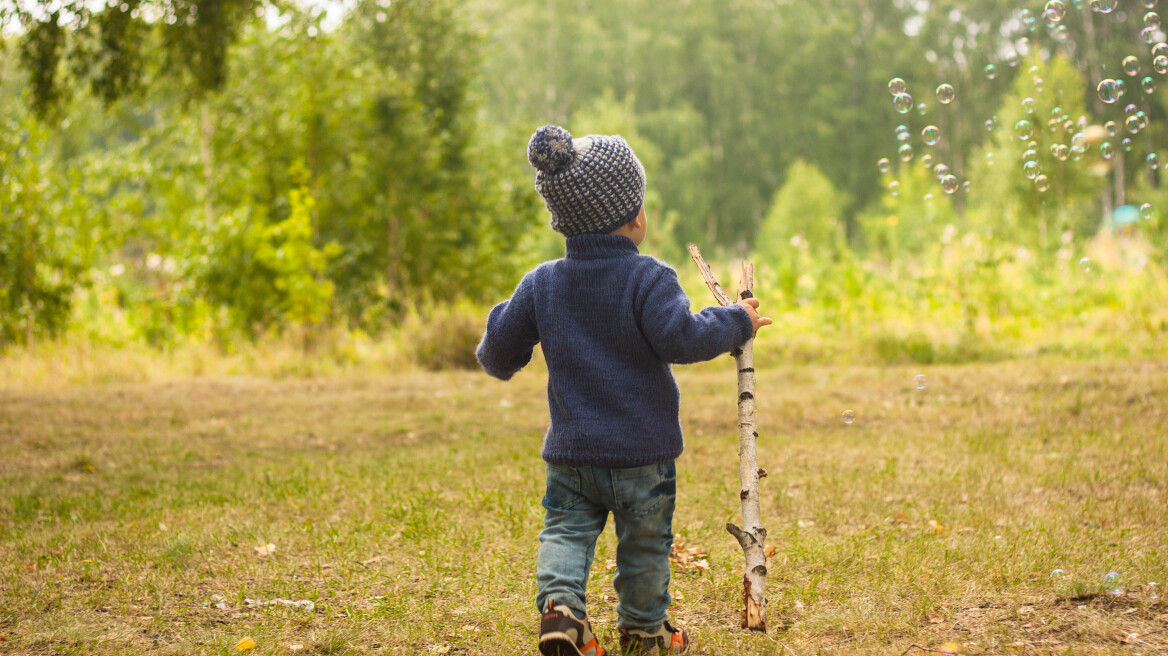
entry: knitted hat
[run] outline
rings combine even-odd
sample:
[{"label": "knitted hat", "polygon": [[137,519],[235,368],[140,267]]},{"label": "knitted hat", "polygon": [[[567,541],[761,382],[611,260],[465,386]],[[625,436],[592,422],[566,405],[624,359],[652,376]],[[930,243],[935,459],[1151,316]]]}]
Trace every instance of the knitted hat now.
[{"label": "knitted hat", "polygon": [[635,219],[643,204],[646,182],[643,166],[625,140],[619,136],[592,135],[575,140],[568,131],[558,126],[546,125],[536,130],[528,145],[528,160],[538,170],[534,186],[544,199],[551,216],[551,228],[569,237],[585,233],[608,233]]}]

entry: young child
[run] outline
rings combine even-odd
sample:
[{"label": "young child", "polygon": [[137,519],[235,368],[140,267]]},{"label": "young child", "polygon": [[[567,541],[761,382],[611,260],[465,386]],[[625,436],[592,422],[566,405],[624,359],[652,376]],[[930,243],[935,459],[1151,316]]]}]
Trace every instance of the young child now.
[{"label": "young child", "polygon": [[678,390],[670,365],[706,361],[741,346],[771,320],[757,314],[758,299],[748,299],[728,307],[710,307],[695,315],[672,267],[637,251],[648,230],[643,204],[646,180],[642,165],[622,137],[593,135],[576,140],[563,128],[548,125],[537,129],[528,146],[528,160],[537,170],[535,185],[551,215],[551,228],[566,236],[566,257],[537,266],[522,279],[512,297],[492,308],[476,356],[487,373],[505,381],[525,366],[540,342],[547,365],[550,424],[541,452],[546,464],[545,523],[537,565],[537,606],[542,614],[539,648],[543,655],[605,655],[587,621],[585,591],[597,539],[612,512],[618,540],[614,586],[620,600],[617,608],[621,650],[625,654],[676,654],[690,647],[686,632],[668,623],[671,529],[675,500],[675,461],[683,449]]}]

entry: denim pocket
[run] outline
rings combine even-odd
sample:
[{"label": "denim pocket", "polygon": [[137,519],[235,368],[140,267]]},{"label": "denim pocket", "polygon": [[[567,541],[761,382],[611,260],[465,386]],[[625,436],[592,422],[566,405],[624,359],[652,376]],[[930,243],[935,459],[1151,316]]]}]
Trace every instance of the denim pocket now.
[{"label": "denim pocket", "polygon": [[640,518],[646,517],[659,511],[666,503],[673,504],[676,496],[676,471],[674,461],[639,467],[612,469],[613,491],[618,510]]},{"label": "denim pocket", "polygon": [[569,510],[580,504],[583,500],[581,481],[578,470],[572,466],[560,464],[547,463],[546,490],[543,502],[544,507],[551,510]]}]

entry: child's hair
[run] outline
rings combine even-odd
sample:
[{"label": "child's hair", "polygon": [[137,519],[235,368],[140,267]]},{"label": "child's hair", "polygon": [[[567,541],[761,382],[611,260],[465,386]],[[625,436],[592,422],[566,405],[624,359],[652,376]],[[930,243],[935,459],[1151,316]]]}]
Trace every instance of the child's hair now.
[{"label": "child's hair", "polygon": [[639,213],[643,204],[646,182],[644,168],[625,140],[618,135],[591,135],[575,140],[567,130],[552,124],[537,128],[528,145],[528,160],[537,170],[535,187],[544,199],[551,216],[551,228],[567,236],[589,233],[606,234],[632,221]]}]

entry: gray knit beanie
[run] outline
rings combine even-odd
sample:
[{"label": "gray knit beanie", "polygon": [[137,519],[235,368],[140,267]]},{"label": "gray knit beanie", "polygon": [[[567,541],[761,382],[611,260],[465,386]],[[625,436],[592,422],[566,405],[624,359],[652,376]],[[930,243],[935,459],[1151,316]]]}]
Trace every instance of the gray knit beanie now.
[{"label": "gray knit beanie", "polygon": [[528,160],[537,170],[535,187],[544,199],[551,216],[551,228],[569,237],[586,233],[608,233],[635,219],[643,205],[646,183],[644,168],[624,139],[619,136],[592,135],[575,140],[568,131],[558,126],[546,125],[537,129],[528,145]]}]

